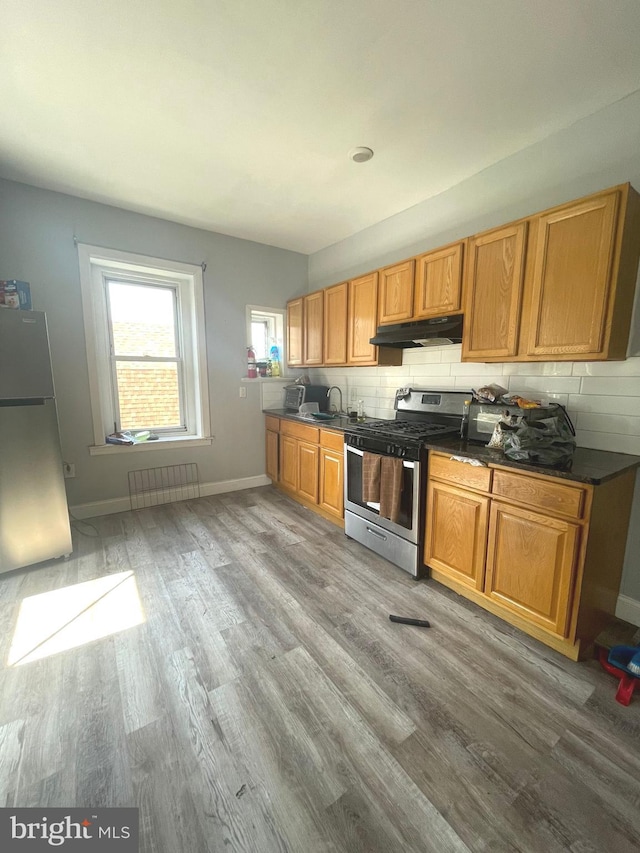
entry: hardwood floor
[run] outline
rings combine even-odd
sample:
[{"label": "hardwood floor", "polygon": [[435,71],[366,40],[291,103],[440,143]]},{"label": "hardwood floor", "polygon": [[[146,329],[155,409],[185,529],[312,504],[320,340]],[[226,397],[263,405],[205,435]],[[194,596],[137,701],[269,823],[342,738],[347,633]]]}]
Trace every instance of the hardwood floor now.
[{"label": "hardwood floor", "polygon": [[[306,853],[420,851],[558,851],[623,853],[640,849],[640,696],[626,709],[614,702],[615,681],[594,663],[575,664],[433,582],[419,582],[347,538],[336,527],[268,487],[92,520],[100,536],[75,535],[73,558],[0,577],[0,804],[7,806],[139,806],[142,851],[172,853],[239,851]],[[9,665],[22,600],[67,587],[91,592],[90,581],[123,573],[118,602],[138,592],[141,609],[131,602],[132,626],[114,631],[126,615],[124,603],[109,615],[110,591],[86,612],[86,642],[49,655],[47,636],[30,657]],[[390,623],[389,612],[430,619],[430,630]],[[72,626],[60,627],[55,639],[63,645]],[[62,619],[61,598],[47,611]]]}]

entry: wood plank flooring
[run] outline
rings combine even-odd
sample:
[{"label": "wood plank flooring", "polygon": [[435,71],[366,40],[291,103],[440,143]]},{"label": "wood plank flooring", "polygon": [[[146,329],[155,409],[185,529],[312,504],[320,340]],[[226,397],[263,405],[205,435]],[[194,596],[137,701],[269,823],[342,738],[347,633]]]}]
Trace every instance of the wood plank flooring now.
[{"label": "wood plank flooring", "polygon": [[[626,709],[614,702],[615,681],[593,662],[575,664],[433,582],[419,582],[347,538],[336,527],[267,487],[93,520],[99,536],[74,535],[73,558],[0,577],[0,806],[139,806],[143,853],[277,853],[358,853],[492,851],[624,853],[640,849],[640,696]],[[28,663],[6,664],[22,600],[128,570],[134,572],[144,622]],[[389,622],[389,612],[430,619],[432,627],[426,630]]]}]

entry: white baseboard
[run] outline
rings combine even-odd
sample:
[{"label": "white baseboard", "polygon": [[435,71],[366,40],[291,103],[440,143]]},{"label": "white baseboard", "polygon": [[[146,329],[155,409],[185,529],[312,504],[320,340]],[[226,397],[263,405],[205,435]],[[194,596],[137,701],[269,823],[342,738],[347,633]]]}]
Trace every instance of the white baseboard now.
[{"label": "white baseboard", "polygon": [[640,626],[640,601],[624,595],[619,595],[617,602],[616,610],[615,614],[618,618],[637,626]]},{"label": "white baseboard", "polygon": [[[130,501],[128,496],[121,497],[85,503],[69,507],[72,516],[77,519],[84,519],[127,511],[131,508]],[[272,480],[265,475],[258,475],[252,477],[200,484],[200,492],[202,497],[258,487],[271,484]]]}]

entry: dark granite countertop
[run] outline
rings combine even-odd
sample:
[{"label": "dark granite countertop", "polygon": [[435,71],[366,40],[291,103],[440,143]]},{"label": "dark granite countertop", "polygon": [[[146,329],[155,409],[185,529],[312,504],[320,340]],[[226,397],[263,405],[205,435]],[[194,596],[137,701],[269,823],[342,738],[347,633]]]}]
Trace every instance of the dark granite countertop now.
[{"label": "dark granite countertop", "polygon": [[[349,427],[358,422],[346,416],[341,416],[328,420],[302,416],[294,412],[283,409],[263,409],[263,414],[285,419],[309,425],[343,432]],[[372,422],[380,419],[366,417],[363,422]]]},{"label": "dark granite countertop", "polygon": [[[569,466],[562,468],[555,468],[508,460],[501,451],[489,449],[485,445],[460,439],[456,437],[448,437],[425,442],[427,449],[443,452],[524,471],[543,474],[552,477],[596,485],[621,475],[629,470],[640,467],[640,456],[578,447],[575,451]],[[356,422],[346,417],[342,417],[329,420],[317,420],[299,415],[283,409],[264,409],[263,414],[343,432]],[[366,418],[365,423],[380,419]]]},{"label": "dark granite countertop", "polygon": [[596,485],[621,475],[630,470],[640,466],[640,456],[577,447],[568,466],[564,468],[557,468],[513,461],[506,458],[502,451],[490,449],[484,445],[455,438],[443,438],[437,441],[426,442],[425,446],[429,449],[478,460],[524,471],[538,473],[553,477]]}]

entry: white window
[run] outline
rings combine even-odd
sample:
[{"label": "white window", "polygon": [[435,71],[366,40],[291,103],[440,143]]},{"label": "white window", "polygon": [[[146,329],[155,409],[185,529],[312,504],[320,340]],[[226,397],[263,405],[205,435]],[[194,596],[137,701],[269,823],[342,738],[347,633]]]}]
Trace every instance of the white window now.
[{"label": "white window", "polygon": [[281,374],[284,363],[283,341],[284,337],[284,310],[248,305],[247,310],[247,345],[253,347],[258,362],[270,360],[273,346],[278,348],[279,361]]},{"label": "white window", "polygon": [[151,431],[160,439],[152,445],[183,440],[209,442],[209,411],[206,367],[202,271],[200,267],[78,244],[94,432],[95,452],[105,451],[105,437],[115,431]]}]

